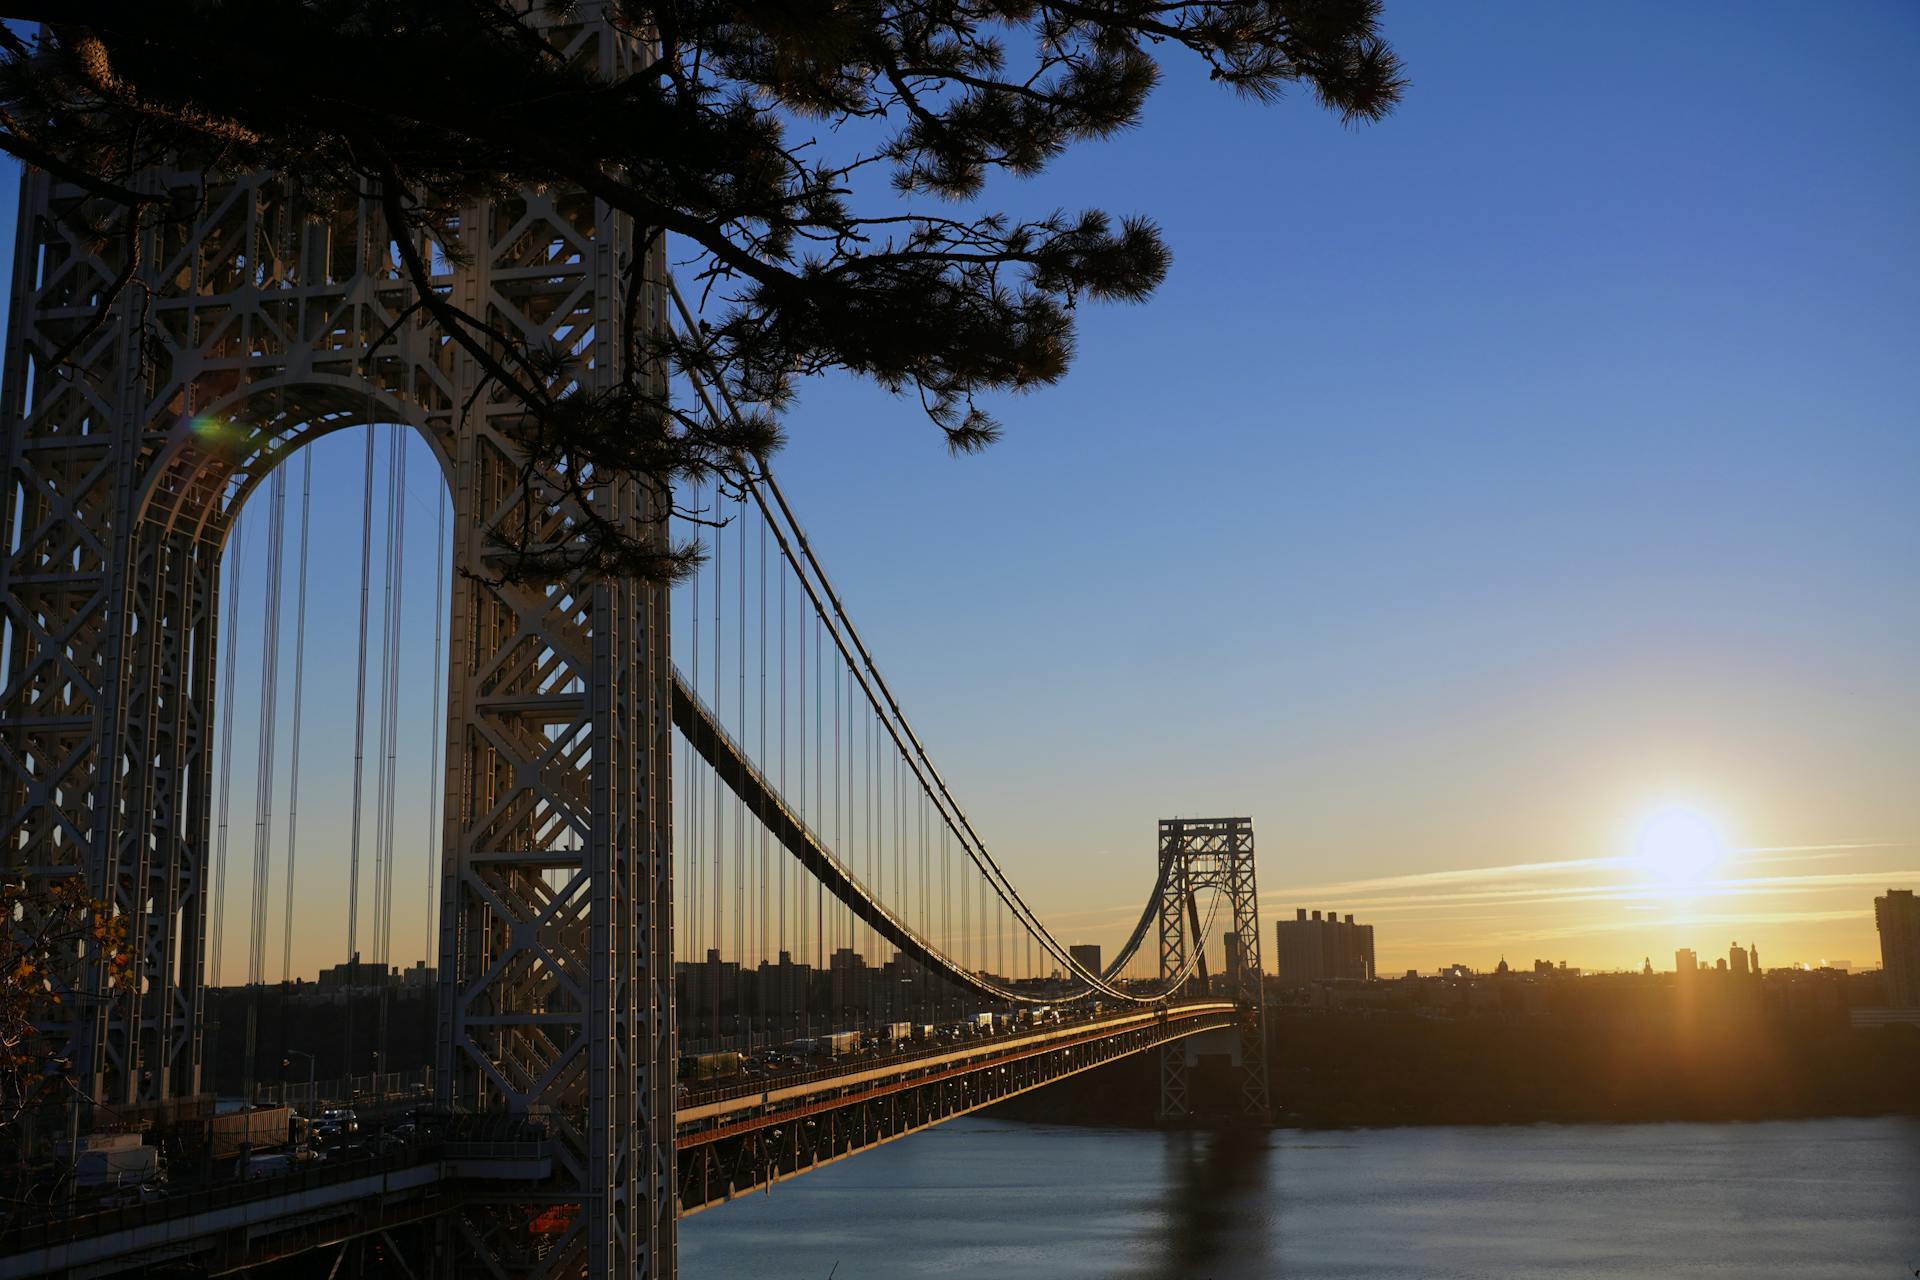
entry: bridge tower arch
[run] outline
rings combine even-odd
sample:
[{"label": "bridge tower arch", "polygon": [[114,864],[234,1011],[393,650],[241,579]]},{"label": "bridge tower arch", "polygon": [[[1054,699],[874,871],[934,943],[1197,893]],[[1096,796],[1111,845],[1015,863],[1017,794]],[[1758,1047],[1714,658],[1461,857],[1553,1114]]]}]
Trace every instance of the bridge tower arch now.
[{"label": "bridge tower arch", "polygon": [[[1218,981],[1240,1009],[1233,1046],[1243,1114],[1265,1120],[1272,1118],[1266,1055],[1264,980],[1261,959],[1253,829],[1250,817],[1208,819],[1169,819],[1159,822],[1159,855],[1164,886],[1158,904],[1158,931],[1162,979],[1169,979],[1188,970],[1190,960],[1198,960],[1196,984],[1209,986],[1203,957],[1190,957],[1189,949],[1203,945],[1208,932],[1199,915],[1201,891],[1211,890],[1224,896],[1231,917],[1224,935],[1224,970]],[[1191,1113],[1187,1076],[1189,1044],[1177,1040],[1161,1047],[1161,1089],[1159,1111],[1162,1119],[1180,1119]]]},{"label": "bridge tower arch", "polygon": [[[0,824],[6,867],[42,879],[78,874],[131,923],[138,989],[113,995],[84,958],[61,975],[71,1021],[53,1029],[91,1102],[125,1114],[200,1094],[220,559],[239,503],[302,442],[343,426],[400,421],[429,440],[453,492],[453,562],[439,950],[438,1104],[504,1134],[539,1134],[549,1163],[484,1206],[458,1210],[440,1234],[456,1274],[474,1254],[502,1273],[671,1276],[674,1266],[669,592],[654,584],[596,575],[540,584],[503,577],[494,530],[524,520],[542,543],[561,544],[582,514],[516,442],[519,405],[422,314],[375,198],[341,209],[307,198],[297,175],[151,171],[133,180],[167,215],[147,220],[36,170],[23,177],[4,373],[6,555],[0,558]],[[529,190],[466,210],[415,245],[450,302],[533,347],[571,352],[567,377],[586,391],[611,384],[630,345],[622,327],[666,324],[661,253],[602,202],[569,191]],[[639,532],[662,527],[646,486],[626,481],[593,489],[594,514]],[[605,64],[640,55],[596,20],[550,31],[567,56]],[[560,1236],[527,1245],[527,1220],[550,1204],[578,1205]],[[98,306],[123,275],[130,283],[101,321]]]}]

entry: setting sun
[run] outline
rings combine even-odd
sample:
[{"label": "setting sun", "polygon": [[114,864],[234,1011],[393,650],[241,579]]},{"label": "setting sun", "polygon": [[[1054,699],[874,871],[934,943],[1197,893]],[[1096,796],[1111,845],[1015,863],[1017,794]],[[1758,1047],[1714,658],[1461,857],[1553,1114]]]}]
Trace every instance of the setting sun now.
[{"label": "setting sun", "polygon": [[1632,838],[1633,857],[1644,877],[1671,890],[1696,887],[1714,876],[1727,855],[1727,842],[1716,820],[1699,810],[1685,805],[1666,805],[1649,813],[1639,823]]}]

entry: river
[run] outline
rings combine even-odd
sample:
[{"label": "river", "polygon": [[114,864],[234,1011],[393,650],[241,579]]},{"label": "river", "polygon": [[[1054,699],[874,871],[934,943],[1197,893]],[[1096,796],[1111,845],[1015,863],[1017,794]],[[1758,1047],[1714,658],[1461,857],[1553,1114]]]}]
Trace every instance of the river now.
[{"label": "river", "polygon": [[963,1118],[691,1218],[680,1226],[684,1280],[902,1280],[915,1277],[991,1277],[995,1280],[1388,1280],[1538,1280],[1647,1280],[1676,1276],[1777,1280],[1910,1278],[1920,1271],[1920,1119],[1887,1117],[1727,1124],[1279,1131],[1231,1140],[1198,1133],[1074,1128]]}]

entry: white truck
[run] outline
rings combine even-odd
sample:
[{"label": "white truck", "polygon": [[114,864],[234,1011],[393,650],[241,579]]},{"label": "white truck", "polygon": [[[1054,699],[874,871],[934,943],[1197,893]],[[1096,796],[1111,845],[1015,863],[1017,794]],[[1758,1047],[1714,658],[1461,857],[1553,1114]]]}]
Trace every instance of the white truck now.
[{"label": "white truck", "polygon": [[95,1189],[159,1184],[165,1182],[165,1163],[159,1147],[144,1145],[139,1133],[96,1133],[82,1136],[74,1165],[74,1178],[77,1186],[84,1189]]}]

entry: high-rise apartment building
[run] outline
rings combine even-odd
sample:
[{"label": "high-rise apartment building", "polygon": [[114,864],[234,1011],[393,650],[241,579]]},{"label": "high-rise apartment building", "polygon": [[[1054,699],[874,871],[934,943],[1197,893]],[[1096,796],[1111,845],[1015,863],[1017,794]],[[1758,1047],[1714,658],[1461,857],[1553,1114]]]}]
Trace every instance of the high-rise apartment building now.
[{"label": "high-rise apartment building", "polygon": [[1356,924],[1351,913],[1341,920],[1335,912],[1312,911],[1297,908],[1295,920],[1276,921],[1277,976],[1285,983],[1300,985],[1319,979],[1371,979],[1376,976],[1373,926]]},{"label": "high-rise apartment building", "polygon": [[1920,1009],[1920,901],[1911,890],[1890,889],[1885,896],[1875,899],[1875,916],[1881,944],[1882,964],[1888,1004],[1895,1008]]},{"label": "high-rise apartment building", "polygon": [[1098,974],[1102,972],[1102,947],[1097,944],[1077,944],[1069,946],[1069,952],[1073,961],[1089,971]]}]

